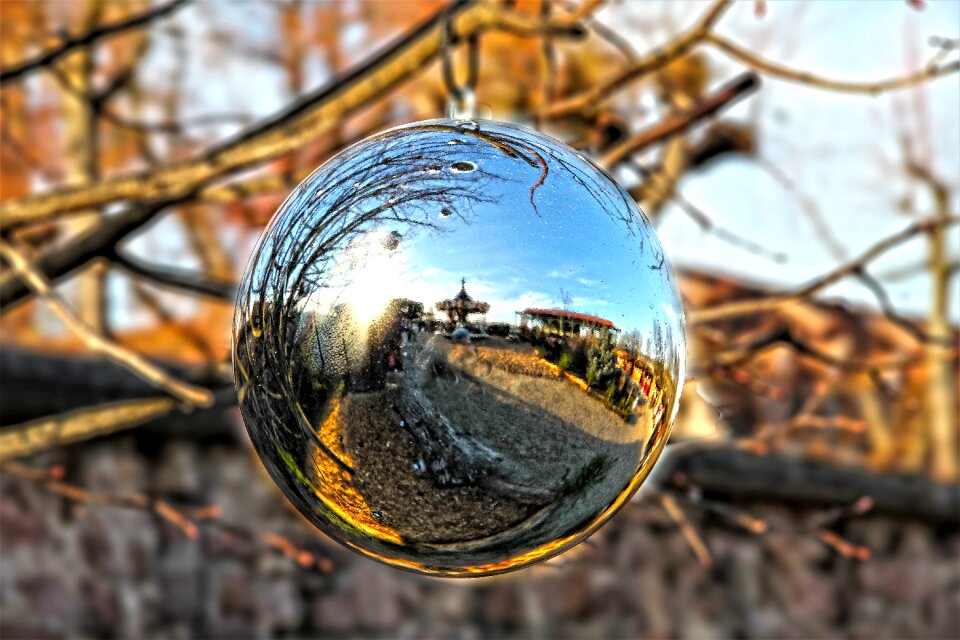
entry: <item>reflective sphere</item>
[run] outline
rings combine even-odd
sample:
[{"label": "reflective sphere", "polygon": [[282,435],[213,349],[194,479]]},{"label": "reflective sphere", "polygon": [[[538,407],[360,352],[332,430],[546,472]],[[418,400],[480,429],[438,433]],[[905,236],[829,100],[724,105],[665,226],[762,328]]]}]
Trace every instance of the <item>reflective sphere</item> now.
[{"label": "reflective sphere", "polygon": [[299,185],[271,221],[255,251],[240,287],[234,325],[234,368],[243,418],[262,461],[287,496],[310,521],[337,541],[382,562],[424,573],[452,576],[501,573],[549,558],[581,541],[630,498],[659,456],[671,427],[684,374],[683,314],[673,275],[652,228],[628,194],[592,162],[560,142],[525,128],[490,121],[436,120],[397,128],[365,139],[330,160]]}]

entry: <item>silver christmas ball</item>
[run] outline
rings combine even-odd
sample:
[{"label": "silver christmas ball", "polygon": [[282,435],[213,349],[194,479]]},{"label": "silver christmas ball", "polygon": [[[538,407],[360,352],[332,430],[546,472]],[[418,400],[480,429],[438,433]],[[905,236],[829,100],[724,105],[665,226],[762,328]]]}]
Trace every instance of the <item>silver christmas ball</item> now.
[{"label": "silver christmas ball", "polygon": [[266,229],[241,282],[234,323],[234,364],[241,411],[255,448],[274,480],[303,515],[332,538],[366,555],[395,566],[433,575],[474,576],[505,572],[547,559],[583,540],[631,497],[659,457],[670,430],[684,376],[684,317],[674,277],[653,229],[627,193],[606,173],[574,149],[540,133],[504,123],[479,120],[433,120],[396,128],[367,138],[332,158],[295,189]]}]

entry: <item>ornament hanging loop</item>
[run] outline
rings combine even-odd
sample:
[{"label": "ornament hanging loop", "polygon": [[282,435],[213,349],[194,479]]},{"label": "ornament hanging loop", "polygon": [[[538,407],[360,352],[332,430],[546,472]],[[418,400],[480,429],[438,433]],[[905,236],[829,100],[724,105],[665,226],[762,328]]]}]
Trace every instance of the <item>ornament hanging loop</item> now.
[{"label": "ornament hanging loop", "polygon": [[448,10],[444,22],[442,50],[442,67],[443,79],[448,98],[447,103],[448,117],[455,119],[473,119],[476,115],[476,95],[475,90],[477,85],[479,69],[479,38],[477,34],[471,34],[466,40],[468,55],[468,67],[466,81],[462,84],[457,82],[454,69],[453,50],[459,41],[455,31],[454,19],[457,3],[453,3]]},{"label": "ornament hanging loop", "polygon": [[447,104],[447,114],[449,118],[460,120],[468,120],[476,117],[476,101],[474,92],[470,89],[461,89],[459,97],[453,94],[448,97]]}]

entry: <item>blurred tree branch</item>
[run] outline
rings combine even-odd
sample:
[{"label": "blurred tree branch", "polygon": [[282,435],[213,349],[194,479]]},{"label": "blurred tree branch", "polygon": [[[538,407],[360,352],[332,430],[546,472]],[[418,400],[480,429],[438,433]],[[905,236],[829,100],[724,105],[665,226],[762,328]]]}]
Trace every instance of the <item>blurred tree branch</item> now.
[{"label": "blurred tree branch", "polygon": [[131,273],[161,286],[183,291],[195,293],[229,303],[234,301],[236,285],[232,282],[227,282],[205,277],[201,274],[191,273],[181,269],[151,265],[142,260],[122,251],[116,250],[109,256],[115,263]]},{"label": "blurred tree branch", "polygon": [[203,528],[211,528],[227,542],[239,538],[246,539],[281,553],[304,569],[312,568],[324,572],[333,570],[333,563],[323,552],[310,550],[281,535],[257,530],[223,521],[221,508],[215,505],[196,507],[180,507],[166,500],[142,493],[122,494],[111,494],[95,492],[62,480],[63,468],[59,467],[47,470],[14,462],[5,462],[1,468],[4,472],[30,482],[38,484],[48,491],[75,503],[91,506],[144,510],[152,512],[175,527],[188,538],[195,539],[199,537]]},{"label": "blurred tree branch", "polygon": [[208,390],[199,388],[174,379],[161,369],[136,353],[99,335],[79,319],[60,296],[53,290],[49,283],[36,269],[23,254],[4,241],[0,240],[0,252],[11,268],[27,285],[36,294],[45,300],[60,319],[75,333],[80,337],[90,350],[108,357],[154,385],[158,388],[189,404],[200,406],[211,406],[214,397]]},{"label": "blurred tree branch", "polygon": [[146,26],[160,18],[167,16],[187,5],[189,0],[175,0],[166,4],[158,6],[120,21],[94,28],[74,37],[67,36],[61,44],[22,62],[0,71],[0,84],[16,80],[34,71],[50,67],[61,58],[78,49],[92,45],[106,38]]},{"label": "blurred tree branch", "polygon": [[557,101],[539,113],[540,117],[552,119],[568,116],[591,113],[607,98],[630,83],[666,66],[670,62],[686,54],[702,41],[733,3],[729,0],[718,0],[708,9],[690,30],[672,39],[661,48],[635,61],[624,70],[614,75],[607,80],[578,95]]},{"label": "blurred tree branch", "polygon": [[629,157],[678,134],[704,119],[708,118],[737,100],[755,91],[760,80],[755,74],[743,74],[695,105],[686,113],[670,116],[644,131],[629,137],[605,153],[600,159],[600,163],[608,167],[613,167]]},{"label": "blurred tree branch", "polygon": [[918,235],[930,233],[937,229],[945,229],[960,222],[960,215],[948,215],[948,216],[924,219],[910,225],[901,231],[878,242],[864,252],[857,258],[817,278],[796,290],[761,298],[724,303],[713,307],[693,310],[688,313],[688,322],[693,325],[724,320],[775,309],[784,305],[808,299],[845,277],[859,273],[872,261],[893,248]]},{"label": "blurred tree branch", "polygon": [[174,411],[180,405],[175,399],[158,397],[116,402],[74,411],[61,415],[43,418],[20,425],[4,428],[0,435],[0,462],[27,456],[56,447],[85,440],[142,424]]},{"label": "blurred tree branch", "polygon": [[933,79],[960,71],[960,61],[953,61],[940,66],[930,66],[901,76],[875,81],[858,82],[837,80],[794,69],[765,59],[742,47],[725,37],[713,32],[704,35],[704,42],[713,46],[745,65],[757,71],[779,79],[831,91],[876,95],[889,91],[909,87]]},{"label": "blurred tree branch", "polygon": [[[315,138],[339,125],[344,117],[358,110],[397,86],[436,57],[443,46],[443,24],[445,10],[352,70],[257,126],[248,129],[220,144],[196,159],[129,176],[107,179],[87,187],[61,188],[49,193],[10,200],[0,206],[0,229],[41,221],[57,215],[103,205],[120,200],[155,200],[174,201],[190,197],[200,188],[233,172],[296,150]],[[465,6],[455,5],[454,28],[458,40],[486,30],[498,28],[525,35],[533,35],[545,32],[570,33],[572,20],[566,16],[560,16],[548,23],[527,20],[492,2],[487,1]],[[574,12],[573,17],[580,18],[600,4],[591,0],[584,11]]]}]

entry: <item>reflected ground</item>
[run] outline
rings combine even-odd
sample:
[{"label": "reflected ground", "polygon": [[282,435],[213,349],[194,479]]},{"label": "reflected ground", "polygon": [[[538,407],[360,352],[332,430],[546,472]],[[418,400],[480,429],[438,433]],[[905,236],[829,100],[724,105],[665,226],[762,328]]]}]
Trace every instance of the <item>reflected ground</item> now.
[{"label": "reflected ground", "polygon": [[435,121],[386,132],[352,147],[309,177],[285,203],[263,237],[241,286],[234,332],[235,367],[243,417],[264,464],[297,507],[322,530],[365,554],[405,568],[448,575],[475,575],[512,569],[551,556],[586,536],[632,494],[658,456],[668,434],[683,369],[682,312],[671,273],[652,230],[626,194],[594,165],[559,143],[520,128],[481,121]]}]

